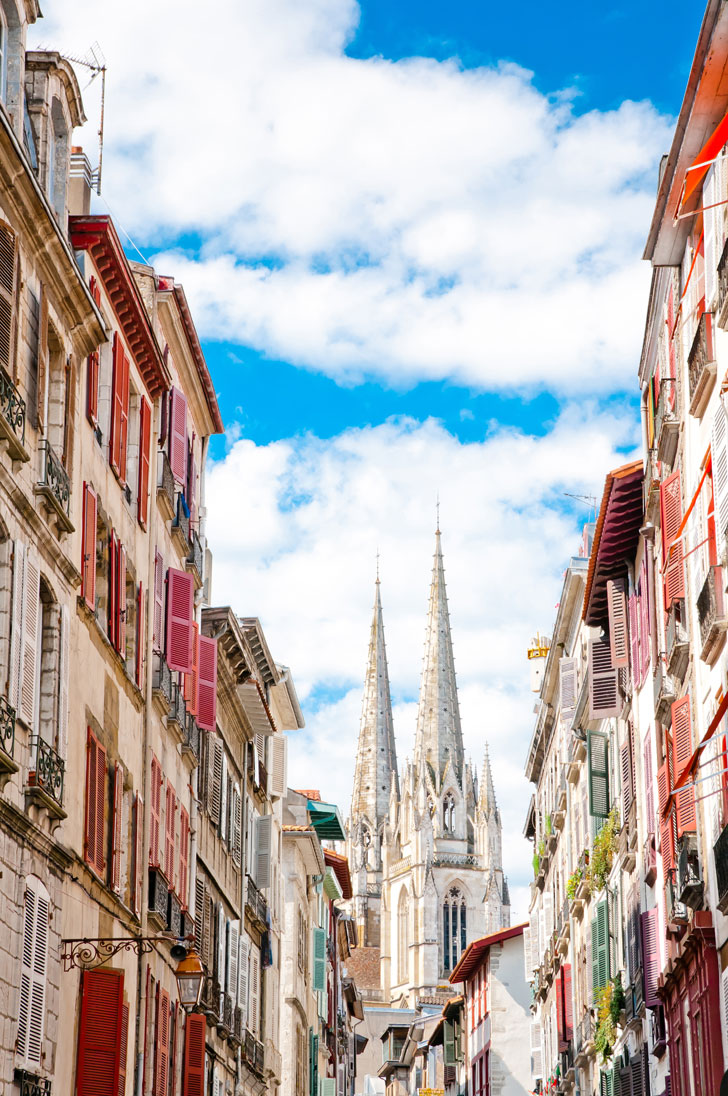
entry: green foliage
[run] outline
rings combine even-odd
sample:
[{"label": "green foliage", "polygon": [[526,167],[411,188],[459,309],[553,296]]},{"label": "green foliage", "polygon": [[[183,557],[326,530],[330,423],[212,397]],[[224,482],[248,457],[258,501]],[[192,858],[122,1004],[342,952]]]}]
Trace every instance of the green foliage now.
[{"label": "green foliage", "polygon": [[[614,983],[610,980],[604,988],[595,991],[595,1007],[597,1015],[597,1023],[594,1041],[595,1049],[604,1062],[612,1056],[614,1044],[616,1039],[616,1021],[613,1014],[614,1010]],[[617,1010],[617,1018],[619,1015],[619,1010]]]},{"label": "green foliage", "polygon": [[552,818],[550,814],[546,816],[545,825],[546,836],[551,836],[553,831]]},{"label": "green foliage", "polygon": [[609,876],[618,844],[618,836],[620,827],[619,814],[615,806],[595,837],[587,871],[587,878],[591,892],[595,893],[603,889]]},{"label": "green foliage", "polygon": [[538,875],[540,863],[540,858],[538,852],[534,852],[532,863],[533,865],[534,876]]},{"label": "green foliage", "polygon": [[545,853],[545,841],[542,837],[538,844],[537,851],[539,858],[543,857]]},{"label": "green foliage", "polygon": [[620,1015],[626,1004],[624,989],[622,985],[621,977],[621,973],[618,973],[612,980],[612,985],[613,989],[611,1001],[611,1016],[615,1025],[618,1023]]},{"label": "green foliage", "polygon": [[572,900],[575,898],[578,887],[584,876],[584,872],[582,867],[578,867],[570,876],[567,882],[566,889],[567,899]]}]

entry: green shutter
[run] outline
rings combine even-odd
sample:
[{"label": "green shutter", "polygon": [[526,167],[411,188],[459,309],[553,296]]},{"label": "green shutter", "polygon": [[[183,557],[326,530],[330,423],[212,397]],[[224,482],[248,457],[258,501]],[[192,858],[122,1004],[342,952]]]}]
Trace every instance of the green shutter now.
[{"label": "green shutter", "polygon": [[444,1061],[445,1066],[454,1066],[456,1062],[455,1033],[454,1025],[450,1020],[445,1020],[443,1027]]},{"label": "green shutter", "polygon": [[313,933],[313,991],[323,992],[326,988],[326,933],[324,929],[314,928]]},{"label": "green shutter", "polygon": [[600,1096],[615,1096],[614,1089],[614,1070],[609,1070],[600,1072]]},{"label": "green shutter", "polygon": [[313,1029],[309,1028],[309,1096],[318,1096],[318,1049],[319,1037],[313,1033]]},{"label": "green shutter", "polygon": [[592,985],[594,990],[605,988],[610,976],[609,920],[608,911],[608,900],[604,899],[597,906],[596,915],[591,924],[592,970]]},{"label": "green shutter", "polygon": [[591,815],[600,818],[606,818],[609,813],[609,743],[608,736],[602,732],[588,731],[589,801]]}]

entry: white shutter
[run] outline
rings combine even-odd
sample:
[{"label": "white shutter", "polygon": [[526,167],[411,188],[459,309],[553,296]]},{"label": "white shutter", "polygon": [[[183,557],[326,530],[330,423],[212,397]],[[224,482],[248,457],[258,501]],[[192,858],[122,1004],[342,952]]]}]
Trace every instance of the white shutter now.
[{"label": "white shutter", "polygon": [[728,1041],[728,967],[721,972],[721,1001],[723,1013],[723,1030]]},{"label": "white shutter", "polygon": [[542,953],[539,934],[539,909],[533,908],[530,914],[530,953],[531,968],[527,973],[527,980],[531,979],[533,972],[540,964]]},{"label": "white shutter", "polygon": [[18,1054],[25,1061],[39,1067],[42,1063],[47,971],[49,915],[50,906],[48,892],[38,879],[29,878],[26,882],[23,935],[20,992],[18,1008]]},{"label": "white shutter", "polygon": [[217,943],[217,975],[221,991],[224,992],[226,967],[225,968],[226,950],[226,919],[223,905],[219,903],[218,908]]},{"label": "white shutter", "polygon": [[220,826],[221,816],[220,808],[221,804],[221,794],[223,763],[223,748],[221,740],[217,736],[208,740],[210,765],[210,782],[209,786],[211,790],[209,801],[209,808],[210,816],[214,823]]},{"label": "white shutter", "polygon": [[238,970],[239,950],[240,920],[229,920],[227,924],[227,940],[228,948],[226,988],[228,995],[232,997],[233,1003],[237,1003],[238,981],[239,974]]},{"label": "white shutter", "polygon": [[22,619],[25,560],[25,548],[21,541],[15,540],[13,551],[12,611],[11,632],[9,696],[9,703],[17,712],[20,700],[20,687],[22,672],[23,642]]},{"label": "white shutter", "polygon": [[546,938],[544,946],[549,942],[554,929],[553,902],[553,898],[551,892],[544,891],[542,898],[545,914],[545,924]]},{"label": "white shutter", "polygon": [[63,605],[60,610],[60,648],[58,696],[58,751],[62,759],[66,760],[68,741],[68,702],[70,631],[67,606]]},{"label": "white shutter", "polygon": [[37,557],[33,550],[29,549],[26,554],[23,594],[22,623],[22,666],[20,682],[20,696],[19,713],[22,720],[34,731],[37,711],[38,672],[38,658],[40,619],[39,589],[40,573]]},{"label": "white shutter", "polygon": [[[120,870],[120,895],[124,901],[127,893],[129,871],[130,821],[130,811],[132,792],[128,790],[122,792],[121,821]],[[134,901],[134,889],[132,884],[125,904],[133,906]]]},{"label": "white shutter", "polygon": [[231,818],[232,834],[230,843],[234,861],[237,865],[241,865],[242,849],[242,803],[240,785],[236,782],[232,789],[232,799]]},{"label": "white shutter", "polygon": [[257,946],[253,945],[250,950],[249,991],[249,999],[250,1003],[249,1014],[249,1022],[248,1027],[257,1038],[259,1035],[259,1001],[260,979],[260,950]]},{"label": "white shutter", "polygon": [[577,658],[561,657],[559,665],[560,699],[561,720],[569,721],[573,718],[573,714],[576,707],[577,687]]},{"label": "white shutter", "polygon": [[705,210],[703,222],[704,230],[705,305],[708,312],[712,310],[717,284],[717,267],[720,257],[717,240],[717,218],[723,215],[723,207],[709,208],[716,200],[716,178],[715,165],[711,165],[706,176],[703,188],[703,206]]},{"label": "white shutter", "polygon": [[711,427],[711,448],[713,489],[717,547],[718,559],[721,560],[723,554],[726,528],[728,524],[728,418],[723,403],[719,401]]},{"label": "white shutter", "polygon": [[542,1060],[541,1031],[541,1026],[538,1020],[532,1019],[530,1024],[531,1036],[531,1075],[534,1080],[541,1078],[543,1073]]},{"label": "white shutter", "polygon": [[228,837],[228,797],[227,793],[228,775],[227,755],[222,748],[221,773],[220,812],[220,832],[222,840],[226,841]]},{"label": "white shutter", "polygon": [[523,934],[524,962],[524,970],[527,983],[532,980],[533,969],[531,951],[531,934],[530,925],[526,925]]},{"label": "white shutter", "polygon": [[216,1066],[213,1067],[212,1084],[212,1096],[224,1096],[224,1090],[223,1083],[220,1077]]},{"label": "white shutter", "polygon": [[241,934],[239,942],[238,977],[238,1004],[241,1010],[243,1027],[247,1027],[248,1019],[248,974],[250,941],[246,935]]},{"label": "white shutter", "polygon": [[255,883],[260,888],[266,888],[270,886],[270,872],[272,849],[272,815],[256,817],[256,862]]},{"label": "white shutter", "polygon": [[286,795],[287,785],[287,739],[282,735],[274,735],[271,740],[271,751],[272,755],[269,773],[269,796],[282,798]]}]

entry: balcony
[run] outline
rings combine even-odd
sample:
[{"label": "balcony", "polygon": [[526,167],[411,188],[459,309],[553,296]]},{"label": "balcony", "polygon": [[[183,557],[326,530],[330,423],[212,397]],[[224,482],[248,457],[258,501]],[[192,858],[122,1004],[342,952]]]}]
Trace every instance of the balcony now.
[{"label": "balcony", "polygon": [[168,926],[169,888],[166,878],[159,868],[150,867],[148,874],[148,913],[162,931],[166,931]]},{"label": "balcony", "polygon": [[667,1035],[665,1015],[663,1006],[660,1004],[650,1010],[650,1029],[652,1048],[652,1053],[656,1058],[660,1058],[664,1055],[667,1048]]},{"label": "balcony", "polygon": [[644,486],[645,500],[645,520],[654,524],[659,520],[661,467],[654,450],[650,450],[645,468],[645,482]]},{"label": "balcony", "polygon": [[26,411],[25,402],[5,371],[0,368],[0,436],[6,443],[9,454],[13,461],[27,462],[31,457],[25,448],[25,433]]},{"label": "balcony", "polygon": [[162,450],[157,453],[157,500],[160,511],[166,520],[173,520],[175,513],[175,481],[166,451]]},{"label": "balcony", "polygon": [[685,602],[681,600],[673,604],[668,612],[666,628],[666,660],[668,673],[682,680],[688,665],[689,657],[689,643],[687,631],[683,622],[685,618]]},{"label": "balcony", "polygon": [[649,833],[643,848],[643,861],[645,877],[645,883],[650,886],[654,884],[657,874],[657,854],[655,837],[654,833]]},{"label": "balcony", "polygon": [[689,413],[696,417],[701,417],[704,411],[714,384],[716,375],[716,366],[712,325],[712,313],[703,312],[688,357],[689,391],[690,400]]},{"label": "balcony", "polygon": [[169,890],[168,897],[167,916],[168,928],[175,936],[182,937],[183,933],[183,913],[180,901],[176,894]]},{"label": "balcony", "polygon": [[280,1082],[282,1078],[282,1057],[280,1052],[274,1045],[269,1038],[265,1045],[265,1067],[267,1072],[275,1081]]},{"label": "balcony", "polygon": [[676,884],[677,896],[680,902],[693,909],[699,908],[702,902],[703,888],[700,860],[698,852],[697,838],[696,834],[685,834],[678,840],[677,861],[677,875]]},{"label": "balcony", "polygon": [[190,520],[189,511],[183,494],[180,490],[177,495],[176,502],[176,514],[171,529],[173,539],[176,540],[180,554],[184,557],[188,556],[191,550],[190,539]]},{"label": "balcony", "polygon": [[48,514],[55,518],[58,535],[74,532],[74,526],[70,519],[70,480],[62,464],[54,452],[46,438],[40,441],[39,447],[41,462],[40,477],[34,488],[35,495],[41,499]]},{"label": "balcony", "polygon": [[697,600],[697,606],[700,631],[701,659],[710,665],[714,663],[725,642],[725,633],[728,623],[725,601],[725,581],[722,567],[713,564],[709,569],[701,591]]},{"label": "balcony", "polygon": [[195,718],[191,713],[187,712],[183,731],[182,750],[183,755],[191,756],[199,762],[200,750],[200,730]]},{"label": "balcony", "polygon": [[219,1022],[220,1016],[221,991],[219,983],[209,975],[205,980],[201,997],[201,1003],[203,1010],[215,1025]]},{"label": "balcony", "polygon": [[718,907],[723,914],[728,914],[728,825],[722,831],[717,840],[714,847],[714,852],[718,897]]},{"label": "balcony", "polygon": [[58,753],[42,737],[32,736],[30,741],[34,767],[29,770],[27,792],[28,798],[36,800],[54,816],[60,820],[66,816],[62,808],[64,791],[65,763]]},{"label": "balcony", "polygon": [[716,309],[717,323],[718,327],[724,329],[728,329],[728,239],[724,246],[717,270],[718,276],[718,297]]},{"label": "balcony", "polygon": [[167,714],[167,726],[176,736],[181,743],[184,739],[187,722],[187,712],[182,688],[180,684],[172,683],[171,690],[171,699],[168,713]]},{"label": "balcony", "polygon": [[252,922],[257,925],[263,931],[267,928],[267,922],[268,906],[264,896],[252,880],[248,875],[246,882],[246,891],[245,908]]},{"label": "balcony", "polygon": [[671,679],[668,673],[663,659],[658,659],[653,682],[653,690],[655,713],[656,720],[663,725],[671,725],[671,707],[676,698],[674,687]]},{"label": "balcony", "polygon": [[242,1055],[248,1066],[262,1076],[264,1072],[265,1064],[265,1055],[263,1045],[250,1031],[246,1030],[245,1037],[242,1047]]},{"label": "balcony", "polygon": [[574,1047],[572,1042],[569,1042],[564,1049],[560,1051],[559,1060],[561,1079],[561,1083],[564,1091],[568,1089],[573,1085],[575,1080],[574,1067]]},{"label": "balcony", "polygon": [[174,688],[171,673],[164,656],[161,652],[153,652],[152,685],[153,698],[165,715],[171,711],[174,693]]},{"label": "balcony", "polygon": [[556,945],[557,951],[564,957],[568,954],[570,934],[570,918],[569,901],[565,898],[562,909]]},{"label": "balcony", "polygon": [[594,1052],[593,1044],[594,1036],[594,1023],[590,1012],[585,1012],[581,1022],[576,1026],[574,1043],[575,1055],[575,1065],[581,1067],[586,1066],[589,1058]]},{"label": "balcony", "polygon": [[190,550],[185,563],[186,570],[192,574],[195,582],[196,589],[201,588],[203,583],[204,565],[204,552],[203,547],[197,532],[192,528],[189,536]]},{"label": "balcony", "polygon": [[655,432],[657,455],[657,459],[671,466],[675,456],[679,436],[680,422],[676,409],[678,403],[676,382],[674,378],[663,378],[661,382],[658,402],[655,418]]},{"label": "balcony", "polygon": [[666,919],[668,923],[668,930],[678,934],[687,923],[689,918],[687,906],[679,899],[675,877],[677,873],[672,868],[668,873],[665,892],[666,906]]},{"label": "balcony", "polygon": [[227,994],[222,994],[222,1009],[218,1021],[218,1032],[226,1038],[233,1034],[234,1012],[234,1006],[231,996]]},{"label": "balcony", "polygon": [[8,702],[6,698],[0,695],[0,792],[9,779],[20,768],[13,758],[14,752],[16,716],[15,710]]},{"label": "balcony", "polygon": [[19,1096],[51,1096],[52,1088],[52,1084],[50,1079],[41,1077],[28,1071],[16,1069],[14,1075],[15,1084],[18,1088],[13,1087],[13,1091],[17,1092]]}]

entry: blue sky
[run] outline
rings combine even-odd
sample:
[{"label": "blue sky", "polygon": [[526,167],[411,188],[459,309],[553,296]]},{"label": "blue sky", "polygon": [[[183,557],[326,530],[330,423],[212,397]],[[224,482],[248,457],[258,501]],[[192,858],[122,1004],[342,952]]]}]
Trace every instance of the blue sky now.
[{"label": "blue sky", "polygon": [[[201,21],[195,0],[179,0],[170,21],[167,7],[142,0],[99,6],[95,0],[50,0],[35,39],[76,55],[97,39],[108,62],[102,213],[108,211],[158,271],[184,284],[211,370],[228,435],[215,441],[207,491],[207,535],[214,555],[213,598],[261,619],[274,655],[292,669],[308,724],[290,743],[290,783],[321,789],[346,809],[350,790],[378,549],[400,763],[412,747],[438,492],[466,750],[478,762],[487,739],[511,857],[507,866],[518,915],[524,910],[531,861],[520,834],[530,791],[522,771],[534,718],[525,648],[536,630],[549,634],[567,560],[577,549],[588,506],[572,496],[601,497],[605,474],[631,455],[639,444],[636,375],[650,278],[641,256],[652,211],[660,157],[669,147],[702,17],[702,4],[493,4],[432,0],[219,0],[214,20]],[[94,162],[99,89],[81,74],[89,125],[76,137]]]}]

